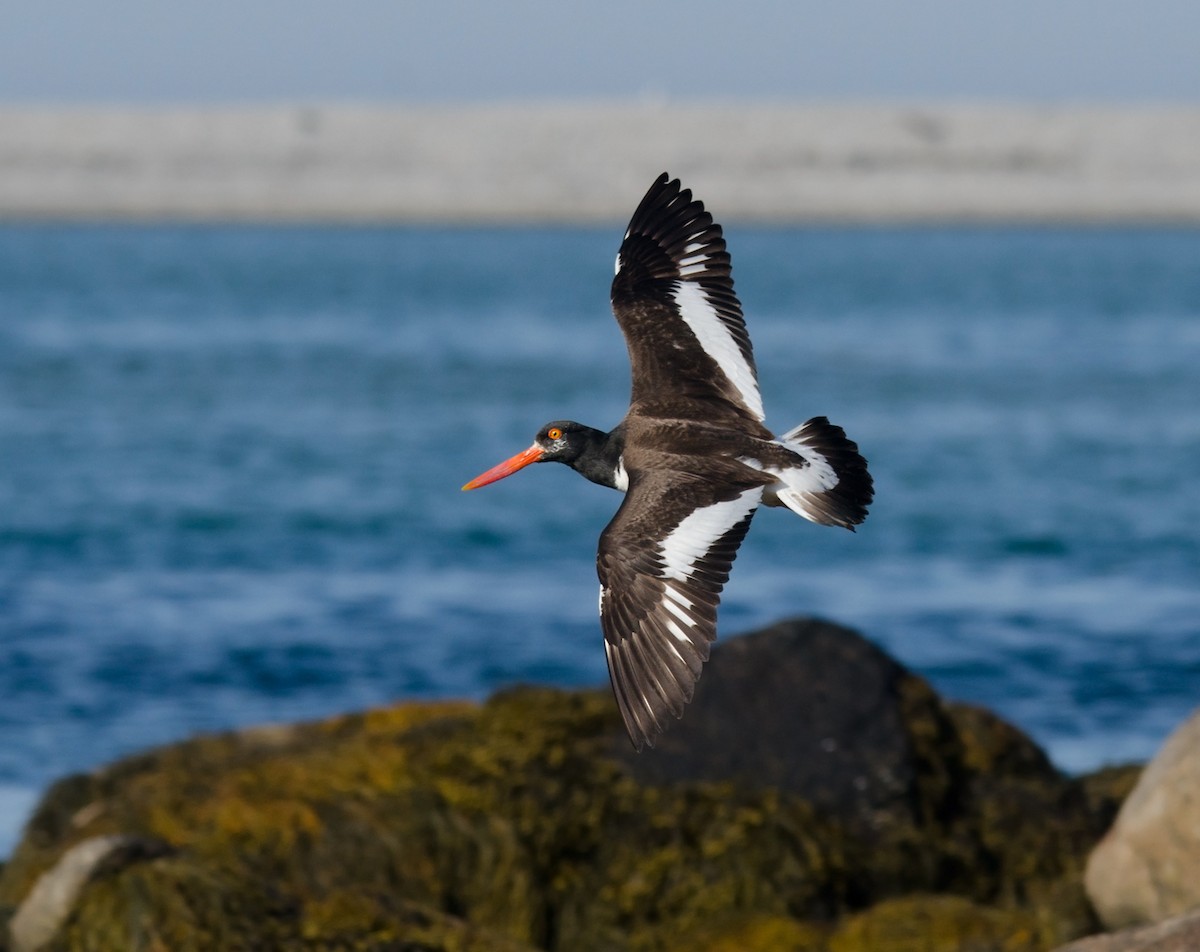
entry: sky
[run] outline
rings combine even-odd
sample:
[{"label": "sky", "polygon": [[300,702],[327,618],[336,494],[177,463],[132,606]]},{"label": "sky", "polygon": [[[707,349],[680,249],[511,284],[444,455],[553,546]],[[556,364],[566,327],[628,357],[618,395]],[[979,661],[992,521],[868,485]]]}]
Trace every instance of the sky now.
[{"label": "sky", "polygon": [[1200,1],[1180,0],[693,0],[687,3],[619,0],[584,5],[561,0],[206,0],[6,0],[0,10],[0,102],[180,104],[363,100],[416,103],[595,98],[742,99],[978,99],[1050,102],[1200,102]]}]

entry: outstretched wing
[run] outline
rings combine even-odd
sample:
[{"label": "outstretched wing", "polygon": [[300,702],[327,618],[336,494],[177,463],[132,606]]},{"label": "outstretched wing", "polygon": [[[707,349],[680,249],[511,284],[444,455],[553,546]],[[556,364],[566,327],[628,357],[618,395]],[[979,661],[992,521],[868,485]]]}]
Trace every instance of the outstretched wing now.
[{"label": "outstretched wing", "polygon": [[714,423],[721,418],[747,418],[761,422],[764,416],[751,345],[731,276],[731,263],[720,226],[689,191],[663,173],[651,187],[634,213],[618,254],[611,298],[614,313],[627,342],[632,368],[632,406],[647,416],[675,416],[681,402],[699,401],[705,405],[705,418]]},{"label": "outstretched wing", "polygon": [[721,487],[685,474],[656,472],[634,477],[623,504],[601,536],[597,564],[600,581],[600,614],[613,691],[632,742],[637,750],[650,743],[669,725],[668,714],[679,717],[690,699],[716,633],[717,605],[732,564],[763,493],[762,486]]}]

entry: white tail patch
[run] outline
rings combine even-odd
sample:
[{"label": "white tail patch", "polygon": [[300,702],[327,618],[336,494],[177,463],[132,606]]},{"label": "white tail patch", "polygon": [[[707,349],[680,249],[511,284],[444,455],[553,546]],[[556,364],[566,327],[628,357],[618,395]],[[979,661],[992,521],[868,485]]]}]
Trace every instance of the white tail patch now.
[{"label": "white tail patch", "polygon": [[839,484],[839,477],[833,466],[826,457],[804,442],[801,434],[804,428],[803,424],[774,441],[802,458],[806,463],[793,466],[782,467],[766,465],[755,459],[743,458],[741,462],[777,477],[777,482],[765,488],[763,502],[767,505],[782,505],[806,519],[821,524],[827,524],[822,507],[813,507],[814,498],[829,492]]}]

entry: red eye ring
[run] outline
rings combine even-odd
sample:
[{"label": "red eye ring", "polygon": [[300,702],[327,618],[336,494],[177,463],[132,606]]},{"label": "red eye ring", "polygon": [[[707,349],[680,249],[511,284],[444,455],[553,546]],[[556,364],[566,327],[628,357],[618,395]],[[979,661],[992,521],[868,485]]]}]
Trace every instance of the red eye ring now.
[{"label": "red eye ring", "polygon": [[547,437],[552,440],[559,440],[562,436],[562,430],[557,427],[552,427],[547,432]]}]

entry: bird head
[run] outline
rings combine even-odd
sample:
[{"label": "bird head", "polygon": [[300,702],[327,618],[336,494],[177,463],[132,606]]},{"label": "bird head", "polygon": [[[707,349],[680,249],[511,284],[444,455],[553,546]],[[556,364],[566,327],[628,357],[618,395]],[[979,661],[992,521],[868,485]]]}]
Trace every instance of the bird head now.
[{"label": "bird head", "polygon": [[462,490],[470,490],[484,486],[504,478],[533,463],[552,461],[562,462],[570,465],[582,453],[593,430],[573,421],[553,421],[542,427],[529,447],[483,473],[464,485]]}]

